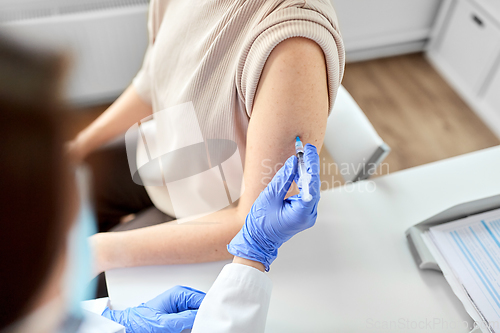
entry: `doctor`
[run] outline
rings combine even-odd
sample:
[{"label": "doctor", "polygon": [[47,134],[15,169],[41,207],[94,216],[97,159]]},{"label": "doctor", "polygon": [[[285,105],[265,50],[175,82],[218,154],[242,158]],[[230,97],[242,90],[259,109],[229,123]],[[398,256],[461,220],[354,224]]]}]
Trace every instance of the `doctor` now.
[{"label": "doctor", "polygon": [[[0,70],[2,82],[12,82],[0,88],[0,130],[6,138],[0,141],[1,160],[0,181],[4,190],[10,192],[0,200],[1,221],[0,292],[0,331],[5,332],[77,332],[81,318],[77,306],[85,293],[85,275],[90,273],[90,261],[85,234],[89,232],[92,220],[84,173],[72,171],[63,157],[63,132],[60,124],[67,115],[55,111],[62,108],[59,98],[62,68],[59,58],[39,52],[34,56],[31,51],[0,39]],[[319,159],[315,146],[305,145],[305,161],[312,178],[309,188],[314,200],[303,202],[300,194],[285,199],[286,194],[297,175],[297,161],[295,156],[290,157],[253,205],[243,227],[228,246],[228,251],[235,256],[233,263],[225,267],[206,296],[203,292],[186,287],[175,287],[144,304],[122,311],[105,310],[103,316],[123,324],[129,332],[160,332],[177,333],[193,326],[194,320],[194,332],[260,332],[264,330],[272,284],[265,274],[276,257],[278,248],[295,234],[314,225],[319,197]]]}]

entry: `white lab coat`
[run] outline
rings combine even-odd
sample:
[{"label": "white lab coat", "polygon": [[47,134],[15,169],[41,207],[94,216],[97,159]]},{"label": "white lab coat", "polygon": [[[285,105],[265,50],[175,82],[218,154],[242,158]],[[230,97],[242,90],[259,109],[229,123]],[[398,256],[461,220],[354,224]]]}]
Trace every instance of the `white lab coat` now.
[{"label": "white lab coat", "polygon": [[[265,273],[246,265],[232,263],[225,266],[208,292],[198,311],[192,333],[259,333],[264,332],[272,288],[272,283]],[[57,322],[61,320],[60,310],[56,302],[52,302],[22,319],[1,333],[22,333],[37,330],[48,332],[52,331],[47,327],[55,327]],[[78,333],[95,332],[124,332],[124,328],[118,324],[91,312],[85,311],[86,315],[84,324],[80,328]],[[95,312],[101,313],[103,308]],[[42,329],[45,324],[46,330]],[[94,300],[86,302],[97,302]]]},{"label": "white lab coat", "polygon": [[272,282],[266,274],[252,267],[240,264],[231,263],[225,266],[208,292],[198,311],[192,333],[257,333],[264,332],[272,288]]}]

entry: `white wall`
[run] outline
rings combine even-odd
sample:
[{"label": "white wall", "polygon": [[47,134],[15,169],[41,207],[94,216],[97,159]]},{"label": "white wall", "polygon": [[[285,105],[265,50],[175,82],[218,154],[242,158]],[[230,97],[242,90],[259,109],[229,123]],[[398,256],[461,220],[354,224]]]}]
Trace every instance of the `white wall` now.
[{"label": "white wall", "polygon": [[[0,0],[0,7],[5,6],[16,5],[14,6],[32,5],[55,6],[65,4],[77,4],[82,2],[82,0]],[[89,3],[116,3],[116,0],[87,0],[84,2]]]},{"label": "white wall", "polygon": [[97,104],[114,100],[129,84],[140,68],[142,63],[147,44],[147,15],[148,5],[132,6],[99,11],[91,10],[83,10],[69,14],[48,16],[24,20],[13,20],[0,24],[3,33],[9,34],[34,46],[50,47],[67,55],[71,65],[68,74],[68,80],[65,86],[65,94],[70,102],[76,104]]},{"label": "white wall", "polygon": [[413,51],[422,50],[428,38],[442,0],[332,0],[339,19],[341,31],[344,38],[348,60],[352,61]]}]

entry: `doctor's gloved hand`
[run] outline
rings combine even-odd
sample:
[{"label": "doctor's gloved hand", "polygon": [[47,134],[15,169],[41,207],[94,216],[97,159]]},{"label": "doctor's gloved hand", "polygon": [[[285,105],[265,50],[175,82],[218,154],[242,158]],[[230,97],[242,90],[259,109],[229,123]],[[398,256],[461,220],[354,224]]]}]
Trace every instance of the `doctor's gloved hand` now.
[{"label": "doctor's gloved hand", "polygon": [[170,289],[151,300],[136,307],[128,308],[124,310],[111,310],[107,307],[101,315],[120,324],[126,328],[126,333],[154,333],[158,332],[169,333],[179,333],[186,329],[192,328],[198,309],[205,296],[205,293],[188,287],[181,286],[177,286]]},{"label": "doctor's gloved hand", "polygon": [[319,158],[315,145],[307,144],[305,148],[304,157],[307,171],[311,176],[310,187],[311,201],[307,202],[303,201],[300,194],[284,199],[297,174],[297,156],[290,157],[259,196],[253,205],[243,227],[228,245],[228,251],[235,256],[263,263],[267,272],[271,263],[275,260],[279,247],[297,233],[309,228],[315,224],[317,213],[317,206],[320,196]]}]

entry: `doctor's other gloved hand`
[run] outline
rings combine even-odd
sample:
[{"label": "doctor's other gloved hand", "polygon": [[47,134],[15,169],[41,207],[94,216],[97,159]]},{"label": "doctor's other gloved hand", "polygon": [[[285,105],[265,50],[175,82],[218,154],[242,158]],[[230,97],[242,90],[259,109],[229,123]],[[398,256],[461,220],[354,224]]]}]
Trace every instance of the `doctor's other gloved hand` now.
[{"label": "doctor's other gloved hand", "polygon": [[158,332],[169,333],[179,333],[186,329],[192,328],[198,309],[205,296],[205,293],[188,287],[181,286],[177,286],[170,289],[151,300],[136,307],[128,308],[124,310],[111,310],[107,307],[101,315],[120,324],[126,328],[126,333],[154,333]]},{"label": "doctor's other gloved hand", "polygon": [[311,201],[304,203],[300,194],[284,199],[297,174],[297,156],[290,157],[259,196],[253,205],[243,227],[228,245],[228,251],[235,256],[262,263],[268,272],[270,264],[276,259],[279,247],[297,233],[309,228],[315,224],[317,213],[317,206],[320,196],[319,157],[315,146],[308,143],[305,147],[304,158],[307,171],[311,176],[310,187]]}]

